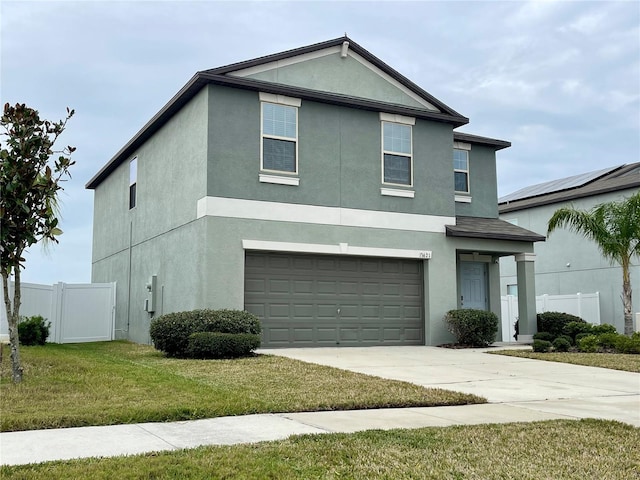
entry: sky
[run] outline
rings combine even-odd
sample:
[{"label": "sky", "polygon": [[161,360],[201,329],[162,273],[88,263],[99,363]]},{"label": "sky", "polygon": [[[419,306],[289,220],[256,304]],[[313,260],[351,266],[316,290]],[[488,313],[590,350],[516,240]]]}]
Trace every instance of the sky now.
[{"label": "sky", "polygon": [[530,185],[640,160],[640,1],[386,1],[258,2],[228,1],[0,1],[0,99],[2,103],[25,103],[50,120],[63,119],[67,106],[76,110],[59,144],[76,146],[72,176],[61,194],[60,244],[31,246],[21,281],[35,283],[90,283],[94,191],[85,189],[86,182],[198,71],[317,43],[347,34],[354,41],[471,121],[459,131],[510,141],[513,147],[497,152],[498,195],[505,195]]}]

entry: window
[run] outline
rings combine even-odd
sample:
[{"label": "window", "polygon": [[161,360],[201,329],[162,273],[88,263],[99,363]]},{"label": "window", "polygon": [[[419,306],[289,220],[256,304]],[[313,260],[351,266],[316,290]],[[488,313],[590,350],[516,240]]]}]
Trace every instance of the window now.
[{"label": "window", "polygon": [[297,173],[297,107],[289,105],[262,102],[262,170],[292,173]]},{"label": "window", "polygon": [[412,169],[412,129],[411,125],[382,121],[382,132],[383,140],[382,144],[383,164],[383,183],[403,185],[411,186],[413,174]]},{"label": "window", "polygon": [[454,149],[453,153],[454,175],[455,191],[462,193],[469,193],[469,170],[468,151],[459,149]]},{"label": "window", "polygon": [[137,158],[135,158],[130,161],[129,168],[130,177],[129,186],[129,209],[133,209],[136,205],[136,201],[137,169]]}]

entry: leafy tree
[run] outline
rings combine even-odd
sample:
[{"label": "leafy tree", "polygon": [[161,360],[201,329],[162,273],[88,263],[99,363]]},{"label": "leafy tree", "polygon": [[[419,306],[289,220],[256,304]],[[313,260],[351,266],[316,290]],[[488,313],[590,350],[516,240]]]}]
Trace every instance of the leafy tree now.
[{"label": "leafy tree", "polygon": [[556,211],[548,222],[548,234],[559,228],[567,227],[572,231],[581,235],[597,244],[603,256],[613,263],[619,263],[622,268],[623,283],[622,288],[622,298],[624,310],[624,333],[630,336],[633,332],[632,303],[632,291],[630,277],[630,271],[631,261],[634,256],[640,255],[640,191],[634,195],[621,201],[614,201],[601,204],[588,211],[571,208],[561,208]]},{"label": "leafy tree", "polygon": [[[20,362],[18,328],[19,313],[21,302],[21,291],[20,272],[24,265],[23,254],[26,248],[41,240],[57,242],[56,236],[61,234],[56,211],[58,191],[62,189],[61,183],[70,177],[69,169],[75,162],[69,158],[75,148],[69,146],[60,151],[53,151],[54,144],[65,129],[67,122],[75,112],[67,108],[66,119],[56,122],[40,119],[39,112],[21,103],[11,107],[7,102],[0,120],[0,137],[4,137],[4,144],[0,143],[0,240],[0,265],[9,330],[13,381],[18,384],[22,379],[23,370]],[[14,274],[14,294],[11,302],[9,291],[9,277]],[[60,154],[56,160],[52,158],[54,154]]]}]

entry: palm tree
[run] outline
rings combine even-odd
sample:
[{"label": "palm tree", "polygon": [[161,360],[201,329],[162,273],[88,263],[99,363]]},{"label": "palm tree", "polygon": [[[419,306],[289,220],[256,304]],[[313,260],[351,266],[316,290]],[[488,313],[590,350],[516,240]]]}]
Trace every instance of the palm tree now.
[{"label": "palm tree", "polygon": [[565,207],[556,210],[548,223],[548,236],[556,229],[566,227],[570,230],[581,235],[597,244],[603,256],[613,263],[621,264],[623,279],[622,298],[624,309],[624,333],[630,336],[633,332],[632,303],[632,293],[630,277],[630,271],[631,261],[633,257],[640,254],[640,191],[632,196],[621,201],[614,201],[600,204],[588,211]]}]

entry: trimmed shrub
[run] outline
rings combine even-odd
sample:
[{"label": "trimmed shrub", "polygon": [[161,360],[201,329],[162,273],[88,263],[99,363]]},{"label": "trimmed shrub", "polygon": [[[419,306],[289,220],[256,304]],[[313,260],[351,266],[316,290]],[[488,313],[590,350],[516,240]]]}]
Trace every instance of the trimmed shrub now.
[{"label": "trimmed shrub", "polygon": [[595,335],[608,334],[616,334],[617,332],[616,327],[610,324],[602,324],[600,325],[592,325],[591,332],[591,333]]},{"label": "trimmed shrub", "polygon": [[542,340],[552,342],[554,341],[556,337],[550,333],[548,332],[539,332],[533,335],[533,340]]},{"label": "trimmed shrub", "polygon": [[575,340],[574,345],[578,345],[578,342],[582,339],[589,336],[593,336],[592,335],[591,333],[579,333],[578,335],[577,333]]},{"label": "trimmed shrub", "polygon": [[19,343],[26,346],[39,345],[44,345],[49,335],[50,323],[46,321],[46,319],[41,316],[38,315],[30,317],[22,317],[18,325],[18,331]]},{"label": "trimmed shrub", "polygon": [[556,338],[562,338],[566,339],[569,343],[570,345],[574,345],[574,339],[572,337],[563,334]]},{"label": "trimmed shrub", "polygon": [[552,343],[548,341],[544,340],[534,340],[533,345],[533,350],[534,352],[545,353],[549,352],[552,346]]},{"label": "trimmed shrub", "polygon": [[598,341],[599,346],[605,349],[615,349],[618,340],[619,334],[615,333],[603,333],[599,335],[597,335]]},{"label": "trimmed shrub", "polygon": [[483,347],[488,345],[494,342],[498,329],[498,317],[493,313],[488,311],[472,309],[460,309],[448,311],[444,318],[448,331],[454,334],[459,344],[470,346]]},{"label": "trimmed shrub", "polygon": [[235,358],[249,355],[253,349],[254,350],[260,346],[260,338],[259,334],[241,333],[199,332],[190,335],[187,350],[187,354],[189,358],[210,359]]},{"label": "trimmed shrub", "polygon": [[578,350],[585,353],[594,353],[598,351],[599,344],[598,341],[598,337],[594,335],[588,335],[579,340],[577,344]]},{"label": "trimmed shrub", "polygon": [[579,317],[567,313],[557,312],[544,312],[537,315],[537,330],[540,332],[549,332],[556,338],[565,332],[563,330],[565,325],[571,322],[576,322],[587,323]]},{"label": "trimmed shrub", "polygon": [[187,356],[189,348],[189,339],[192,334],[200,332],[215,332],[233,334],[240,334],[245,333],[259,336],[261,329],[260,321],[256,316],[248,312],[228,309],[218,310],[203,309],[184,312],[169,313],[153,319],[150,326],[150,335],[156,349],[163,351],[169,356],[178,357]]},{"label": "trimmed shrub", "polygon": [[576,335],[581,333],[596,334],[592,331],[593,327],[591,324],[584,322],[572,321],[564,325],[563,329],[563,333],[571,337],[574,342]]},{"label": "trimmed shrub", "polygon": [[560,352],[568,352],[571,346],[571,342],[564,337],[565,336],[560,336],[553,341],[552,345],[555,351]]},{"label": "trimmed shrub", "polygon": [[615,348],[618,353],[629,354],[640,354],[640,336],[634,333],[631,338],[624,335],[618,335],[615,344]]}]

